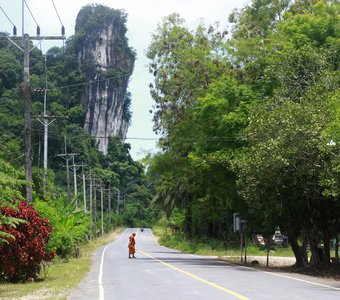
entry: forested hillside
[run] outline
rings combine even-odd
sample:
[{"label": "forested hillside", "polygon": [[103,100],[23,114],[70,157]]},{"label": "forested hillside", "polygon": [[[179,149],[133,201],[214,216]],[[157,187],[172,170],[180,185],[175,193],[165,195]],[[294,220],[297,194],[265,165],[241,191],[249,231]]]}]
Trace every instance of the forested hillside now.
[{"label": "forested hillside", "polygon": [[[25,200],[25,183],[23,72],[23,53],[12,43],[5,39],[0,40],[0,240],[0,258],[7,263],[0,266],[0,279],[15,281],[35,277],[39,271],[40,260],[49,260],[56,254],[63,258],[73,254],[77,247],[88,239],[108,232],[117,226],[150,226],[155,217],[149,207],[151,192],[147,185],[142,164],[133,160],[130,155],[130,145],[124,142],[126,133],[131,117],[131,95],[127,89],[127,81],[133,70],[134,53],[125,37],[127,16],[123,10],[116,10],[100,5],[90,5],[83,8],[79,13],[77,21],[79,28],[74,36],[68,38],[64,47],[53,47],[44,54],[31,42],[30,49],[31,126],[32,146],[30,153],[32,162],[33,192],[33,203],[18,202],[14,200]],[[107,53],[106,62],[96,62],[95,49],[82,54],[79,60],[79,51],[86,51],[92,37],[104,26],[113,26],[116,30],[113,37],[107,36],[106,44],[113,50]],[[100,137],[90,135],[91,131],[85,124],[100,130],[99,125],[115,130],[113,123],[117,126],[116,131],[107,133],[105,153],[99,149]],[[93,108],[97,105],[103,106],[104,101],[111,103],[105,120],[91,121],[88,116],[93,117]],[[44,169],[44,117],[48,118],[48,137],[47,170]],[[88,91],[99,89],[101,94],[97,97],[87,97]],[[27,265],[28,257],[32,257],[33,264]],[[32,206],[38,213],[31,211]],[[110,109],[116,114],[110,115]]]},{"label": "forested hillside", "polygon": [[155,131],[161,135],[160,144],[163,151],[151,159],[149,171],[154,180],[157,193],[155,201],[168,215],[171,221],[188,235],[215,238],[231,241],[239,237],[233,233],[233,213],[238,212],[247,223],[246,233],[249,238],[255,233],[261,233],[267,239],[278,226],[288,237],[299,266],[307,264],[307,247],[311,249],[312,257],[311,264],[330,263],[330,256],[335,256],[339,262],[338,253],[331,252],[331,239],[338,241],[340,229],[340,191],[339,178],[340,156],[339,113],[340,101],[339,84],[340,32],[339,13],[340,6],[338,1],[320,1],[287,0],[269,1],[256,0],[229,16],[230,27],[225,29],[222,24],[208,27],[201,25],[190,31],[185,25],[185,21],[177,14],[170,15],[159,24],[147,53],[150,60],[150,72],[154,77],[154,82],[150,84],[152,97],[155,101],[153,115]]}]

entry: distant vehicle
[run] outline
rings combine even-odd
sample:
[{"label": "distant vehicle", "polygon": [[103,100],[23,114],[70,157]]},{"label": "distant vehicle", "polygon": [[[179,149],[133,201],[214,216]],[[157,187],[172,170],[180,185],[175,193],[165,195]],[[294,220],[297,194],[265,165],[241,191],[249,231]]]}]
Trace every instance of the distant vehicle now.
[{"label": "distant vehicle", "polygon": [[283,245],[281,246],[287,247],[288,245],[288,237],[282,234],[279,227],[275,230],[275,232],[273,236],[273,240],[274,244],[279,245]]}]

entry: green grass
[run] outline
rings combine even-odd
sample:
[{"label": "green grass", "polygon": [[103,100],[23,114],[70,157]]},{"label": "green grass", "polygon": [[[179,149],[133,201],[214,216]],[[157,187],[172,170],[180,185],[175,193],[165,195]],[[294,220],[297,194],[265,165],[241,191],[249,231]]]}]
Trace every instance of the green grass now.
[{"label": "green grass", "polygon": [[[228,243],[227,241],[223,241],[214,239],[203,238],[197,239],[189,239],[182,234],[178,234],[172,235],[169,230],[165,230],[164,228],[158,226],[153,228],[154,235],[160,238],[158,241],[161,245],[188,253],[203,255],[216,256],[240,256],[240,246],[234,243]],[[247,246],[247,254],[254,256],[267,256],[266,249],[261,249],[255,245],[250,242]],[[277,246],[274,251],[270,251],[270,256],[283,256],[288,257],[295,256],[290,248],[285,248]]]},{"label": "green grass", "polygon": [[89,243],[80,248],[81,257],[77,259],[73,258],[67,261],[55,260],[48,265],[41,273],[41,280],[33,282],[13,284],[9,283],[0,283],[0,299],[17,299],[29,296],[29,299],[44,299],[49,300],[60,299],[66,299],[72,290],[74,288],[82,281],[90,269],[91,265],[91,257],[96,248],[106,244],[113,240],[117,231],[100,238],[89,241]]}]

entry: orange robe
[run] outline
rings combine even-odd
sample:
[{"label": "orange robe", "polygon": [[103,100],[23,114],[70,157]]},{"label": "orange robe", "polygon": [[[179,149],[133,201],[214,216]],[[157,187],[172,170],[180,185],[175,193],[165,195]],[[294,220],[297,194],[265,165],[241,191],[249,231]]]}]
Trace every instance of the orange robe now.
[{"label": "orange robe", "polygon": [[129,238],[129,242],[128,246],[129,250],[129,254],[135,254],[135,247],[136,241],[135,243],[135,238],[132,234]]}]

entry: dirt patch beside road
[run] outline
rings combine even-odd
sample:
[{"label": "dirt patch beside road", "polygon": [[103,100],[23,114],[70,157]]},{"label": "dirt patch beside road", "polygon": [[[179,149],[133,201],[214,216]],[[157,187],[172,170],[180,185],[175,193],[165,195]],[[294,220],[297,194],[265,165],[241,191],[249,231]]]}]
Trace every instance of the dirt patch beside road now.
[{"label": "dirt patch beside road", "polygon": [[[333,264],[326,266],[309,266],[302,268],[296,268],[294,265],[296,261],[294,257],[285,257],[269,256],[269,267],[267,267],[267,256],[247,256],[247,267],[252,267],[271,272],[280,272],[290,274],[295,277],[306,276],[311,276],[320,280],[323,280],[340,283],[340,265]],[[244,260],[241,262],[240,256],[219,256],[218,259],[223,260],[229,262],[233,264],[241,265],[245,265]]]},{"label": "dirt patch beside road", "polygon": [[[295,264],[295,260],[296,261],[294,257],[287,257],[269,256],[269,267],[285,267],[292,266]],[[265,256],[247,256],[247,265],[260,266],[267,266],[267,257]],[[240,257],[234,256],[220,256],[219,259],[232,262],[233,263],[242,263]],[[244,262],[244,257],[243,259],[243,264]]]}]

